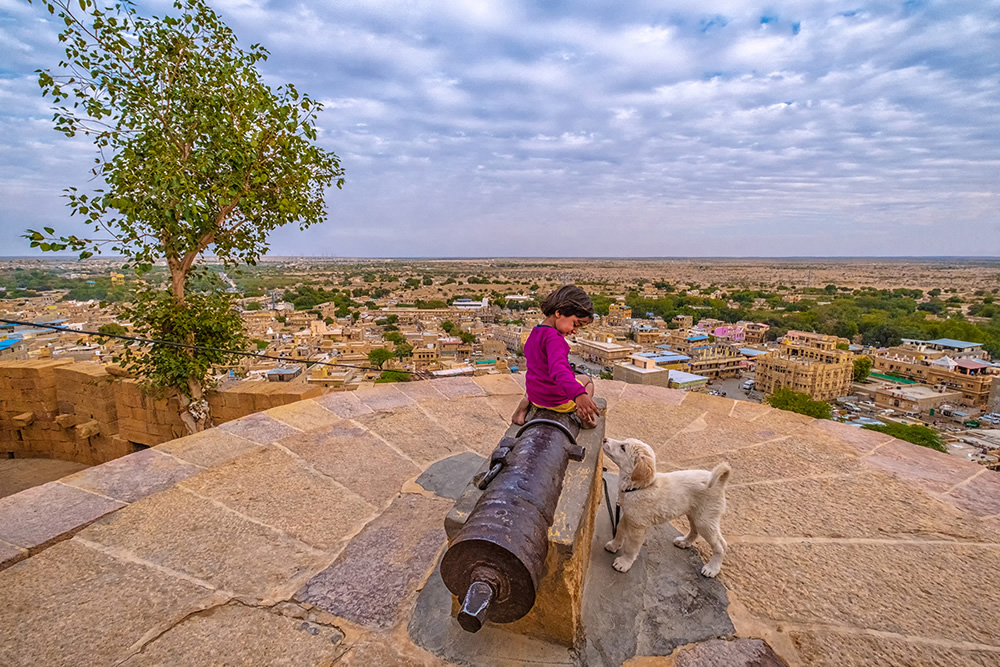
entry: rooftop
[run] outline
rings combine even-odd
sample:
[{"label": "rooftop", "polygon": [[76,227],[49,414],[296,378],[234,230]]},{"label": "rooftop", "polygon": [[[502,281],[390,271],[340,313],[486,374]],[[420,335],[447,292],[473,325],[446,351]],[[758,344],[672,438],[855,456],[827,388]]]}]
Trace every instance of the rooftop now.
[{"label": "rooftop", "polygon": [[[589,634],[586,647],[574,652],[489,627],[475,635],[454,634],[453,620],[427,612],[448,606],[435,567],[445,545],[443,518],[471,474],[495,446],[523,392],[522,376],[484,376],[376,386],[373,390],[330,394],[268,410],[0,499],[0,610],[0,665],[257,663],[375,665],[448,663],[448,641],[476,648],[479,664],[621,664],[634,656],[668,655],[680,646],[721,637],[765,640],[790,664],[998,664],[1000,648],[1000,475],[979,466],[876,433],[743,401],[597,379],[596,395],[607,400],[607,436],[641,438],[656,449],[659,469],[708,468],[725,459],[733,468],[722,529],[730,547],[718,580],[698,579],[690,552],[669,545],[684,520],[654,529],[635,566],[625,575],[611,570],[612,556],[598,547],[611,535],[606,508],[599,508],[585,604],[618,615],[614,632]],[[671,664],[721,664],[678,659]]]},{"label": "rooftop", "polygon": [[981,346],[981,343],[977,343],[945,338],[925,341],[926,344],[929,344],[960,349],[964,349]]}]

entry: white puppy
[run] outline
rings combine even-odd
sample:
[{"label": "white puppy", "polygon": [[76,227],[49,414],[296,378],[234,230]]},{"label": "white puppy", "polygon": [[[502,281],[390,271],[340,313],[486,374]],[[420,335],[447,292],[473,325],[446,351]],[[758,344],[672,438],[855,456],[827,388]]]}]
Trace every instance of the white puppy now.
[{"label": "white puppy", "polygon": [[689,534],[674,539],[674,544],[681,548],[690,548],[700,533],[712,548],[711,560],[700,570],[705,577],[715,577],[720,570],[727,545],[721,534],[719,524],[725,509],[725,488],[731,469],[727,463],[721,463],[712,470],[687,470],[668,473],[657,473],[655,467],[655,455],[651,447],[636,439],[617,440],[605,438],[602,450],[619,466],[618,501],[622,511],[622,518],[615,537],[604,546],[608,552],[617,553],[624,545],[624,551],[613,563],[614,568],[622,573],[628,571],[638,555],[648,528],[686,515],[690,525]]}]

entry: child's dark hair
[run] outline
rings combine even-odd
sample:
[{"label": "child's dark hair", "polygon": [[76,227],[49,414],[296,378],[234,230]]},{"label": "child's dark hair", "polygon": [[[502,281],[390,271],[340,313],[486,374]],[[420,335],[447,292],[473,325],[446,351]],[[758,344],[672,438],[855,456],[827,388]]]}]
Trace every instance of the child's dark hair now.
[{"label": "child's dark hair", "polygon": [[557,311],[564,316],[574,316],[581,318],[593,319],[594,315],[593,303],[584,290],[574,285],[564,285],[547,296],[541,304],[541,309],[544,315],[551,316]]}]

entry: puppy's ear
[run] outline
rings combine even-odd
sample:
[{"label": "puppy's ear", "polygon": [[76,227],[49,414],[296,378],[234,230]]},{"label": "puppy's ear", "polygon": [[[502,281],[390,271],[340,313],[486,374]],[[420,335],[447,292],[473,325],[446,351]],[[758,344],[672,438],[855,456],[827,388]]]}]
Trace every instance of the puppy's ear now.
[{"label": "puppy's ear", "polygon": [[634,445],[632,453],[633,457],[634,465],[631,476],[632,486],[636,488],[645,487],[652,483],[655,475],[655,460],[646,447]]}]

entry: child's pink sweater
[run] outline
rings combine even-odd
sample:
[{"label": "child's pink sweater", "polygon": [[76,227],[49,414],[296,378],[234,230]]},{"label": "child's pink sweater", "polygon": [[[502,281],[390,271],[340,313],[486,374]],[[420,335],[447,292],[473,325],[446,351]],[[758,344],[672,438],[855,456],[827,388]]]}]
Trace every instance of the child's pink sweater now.
[{"label": "child's pink sweater", "polygon": [[533,328],[525,344],[524,351],[527,366],[526,377],[526,392],[530,402],[543,407],[555,407],[574,399],[587,390],[578,382],[569,364],[568,358],[570,347],[562,335],[553,327],[545,325],[539,325]]}]

